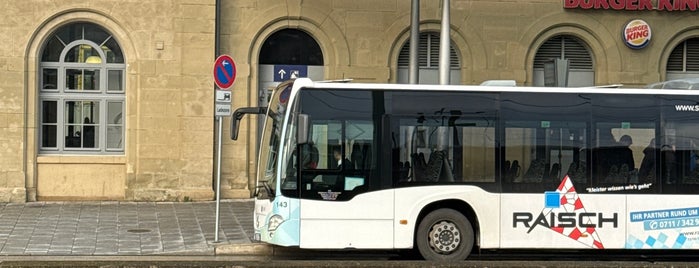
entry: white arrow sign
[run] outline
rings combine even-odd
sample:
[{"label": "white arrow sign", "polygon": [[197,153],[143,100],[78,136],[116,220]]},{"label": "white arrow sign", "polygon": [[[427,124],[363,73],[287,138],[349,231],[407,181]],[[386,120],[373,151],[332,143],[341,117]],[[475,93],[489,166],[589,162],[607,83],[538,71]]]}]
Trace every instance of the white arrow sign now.
[{"label": "white arrow sign", "polygon": [[284,79],[284,75],[287,73],[282,69],[278,72],[279,74],[281,79],[283,80]]}]

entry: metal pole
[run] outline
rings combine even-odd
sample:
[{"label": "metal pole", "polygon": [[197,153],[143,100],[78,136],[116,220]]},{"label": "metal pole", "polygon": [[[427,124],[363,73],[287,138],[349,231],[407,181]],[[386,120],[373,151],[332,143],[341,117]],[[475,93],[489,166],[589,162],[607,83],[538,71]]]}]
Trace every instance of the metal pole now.
[{"label": "metal pole", "polygon": [[219,233],[220,211],[220,199],[221,177],[220,179],[221,173],[221,151],[222,145],[221,147],[222,137],[222,122],[223,122],[222,118],[217,116],[216,118],[218,127],[217,136],[217,142],[216,167],[217,165],[216,172],[216,208],[215,231],[215,237],[214,242],[217,243],[219,242]]},{"label": "metal pole", "polygon": [[442,0],[442,18],[440,40],[439,63],[439,77],[440,85],[445,85],[449,84],[450,76],[449,70],[450,64],[449,56],[450,54],[450,39],[449,35],[450,31],[450,0]]},{"label": "metal pole", "polygon": [[418,50],[419,42],[419,0],[412,0],[411,16],[410,35],[409,62],[409,84],[418,84],[419,82]]},{"label": "metal pole", "polygon": [[[223,121],[221,117],[215,116],[217,123],[217,135],[216,162],[216,201],[215,224],[215,232],[214,243],[219,243],[219,233],[220,211],[220,196],[221,155],[221,151],[222,121]],[[215,57],[218,57],[220,54],[220,19],[221,5],[220,0],[216,0],[215,5]],[[214,85],[214,89],[216,89],[216,85]]]}]

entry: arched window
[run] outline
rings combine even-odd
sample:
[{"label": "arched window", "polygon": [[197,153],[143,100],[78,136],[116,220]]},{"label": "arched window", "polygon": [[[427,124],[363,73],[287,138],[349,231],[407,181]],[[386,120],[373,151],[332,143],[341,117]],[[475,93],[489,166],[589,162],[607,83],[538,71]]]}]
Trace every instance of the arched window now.
[{"label": "arched window", "polygon": [[667,80],[671,80],[685,78],[694,78],[699,77],[699,38],[692,38],[684,41],[674,48],[668,59],[667,66]]},{"label": "arched window", "polygon": [[586,86],[594,86],[594,71],[592,58],[583,41],[575,37],[567,35],[560,35],[551,38],[542,44],[536,54],[534,61],[534,86],[542,86],[546,85],[546,77],[552,77],[545,74],[546,65],[556,59],[561,59],[568,60],[568,81],[567,86],[571,87]]},{"label": "arched window", "polygon": [[[419,39],[418,52],[419,84],[439,84],[439,59],[440,37],[438,32],[421,32]],[[398,59],[397,79],[399,83],[409,83],[410,40],[407,40],[401,49]],[[452,43],[450,46],[450,84],[460,84],[460,59]]]},{"label": "arched window", "polygon": [[91,23],[72,23],[60,28],[50,35],[43,48],[39,68],[40,79],[39,84],[39,117],[40,153],[66,153],[123,154],[125,94],[125,68],[124,57],[118,44],[111,34],[101,27]]}]

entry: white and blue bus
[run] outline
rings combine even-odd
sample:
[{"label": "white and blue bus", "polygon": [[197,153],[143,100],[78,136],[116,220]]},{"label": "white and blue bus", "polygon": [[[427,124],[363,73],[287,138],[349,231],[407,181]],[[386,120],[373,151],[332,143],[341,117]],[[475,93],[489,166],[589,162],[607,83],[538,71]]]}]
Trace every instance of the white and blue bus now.
[{"label": "white and blue bus", "polygon": [[416,249],[426,260],[465,260],[473,249],[699,249],[699,94],[689,90],[496,87],[315,82],[302,78],[280,84],[274,91],[267,107],[238,108],[231,122],[231,135],[235,139],[238,123],[245,113],[264,114],[266,118],[260,146],[254,216],[255,239],[276,245],[313,249]]}]

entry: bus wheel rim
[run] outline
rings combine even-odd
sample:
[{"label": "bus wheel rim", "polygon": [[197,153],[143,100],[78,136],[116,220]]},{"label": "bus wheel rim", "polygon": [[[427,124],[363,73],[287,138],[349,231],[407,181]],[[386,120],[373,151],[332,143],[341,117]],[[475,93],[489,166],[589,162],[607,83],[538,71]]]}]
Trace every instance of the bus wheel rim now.
[{"label": "bus wheel rim", "polygon": [[452,222],[448,221],[440,221],[435,224],[430,228],[429,237],[429,244],[432,249],[436,252],[442,254],[449,254],[457,249],[461,242],[461,233],[457,225]]}]

